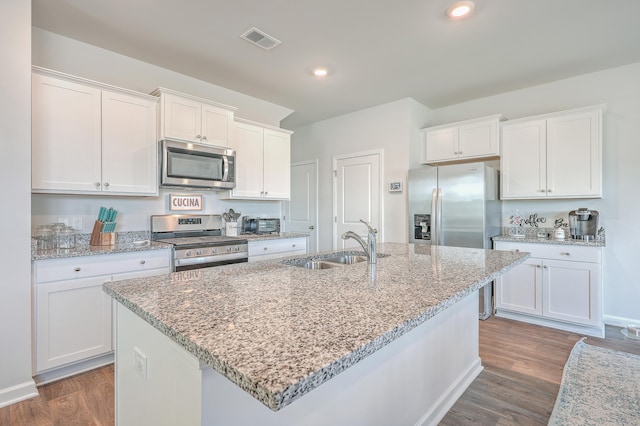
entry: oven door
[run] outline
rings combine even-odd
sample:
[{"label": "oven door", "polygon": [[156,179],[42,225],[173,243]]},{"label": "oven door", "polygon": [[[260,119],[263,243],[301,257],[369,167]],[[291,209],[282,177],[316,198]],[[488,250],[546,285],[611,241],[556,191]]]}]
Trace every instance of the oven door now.
[{"label": "oven door", "polygon": [[238,263],[244,263],[248,262],[248,257],[243,258],[223,260],[197,262],[193,263],[191,258],[188,262],[183,262],[181,263],[177,260],[175,264],[175,272],[190,270],[212,267]]},{"label": "oven door", "polygon": [[166,187],[184,187],[218,189],[230,189],[235,187],[235,151],[228,149],[187,142],[170,140],[164,140],[160,142],[161,160],[161,186]]},{"label": "oven door", "polygon": [[[182,250],[175,250],[174,255],[174,272],[204,268],[219,266],[237,263],[243,263],[248,261],[248,255],[245,244],[241,251],[237,252],[222,254],[187,257],[183,256]],[[183,252],[192,251],[188,249],[184,249]]]}]

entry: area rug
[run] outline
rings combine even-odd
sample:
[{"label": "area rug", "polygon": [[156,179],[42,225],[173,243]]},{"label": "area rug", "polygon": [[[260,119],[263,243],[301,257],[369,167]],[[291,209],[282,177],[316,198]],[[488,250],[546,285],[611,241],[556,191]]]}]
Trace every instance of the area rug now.
[{"label": "area rug", "polygon": [[564,368],[560,390],[548,424],[565,426],[604,425],[640,425],[640,356],[585,344],[582,339],[574,347]]}]

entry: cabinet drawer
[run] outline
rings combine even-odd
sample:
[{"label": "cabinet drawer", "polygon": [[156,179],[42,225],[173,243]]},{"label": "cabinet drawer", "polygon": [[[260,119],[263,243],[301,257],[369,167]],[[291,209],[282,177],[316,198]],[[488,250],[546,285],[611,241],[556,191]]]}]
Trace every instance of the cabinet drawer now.
[{"label": "cabinet drawer", "polygon": [[249,256],[257,256],[291,252],[306,251],[306,244],[307,242],[305,237],[299,238],[259,241],[250,241],[249,243],[248,252]]},{"label": "cabinet drawer", "polygon": [[527,252],[531,254],[531,257],[547,259],[596,263],[601,263],[601,248],[597,247],[591,247],[567,245],[547,244],[513,243],[509,242],[495,242],[495,250],[503,250]]},{"label": "cabinet drawer", "polygon": [[170,267],[170,250],[154,250],[131,253],[124,253],[108,255],[88,256],[60,259],[43,260],[35,262],[35,282],[37,283],[114,274]]}]

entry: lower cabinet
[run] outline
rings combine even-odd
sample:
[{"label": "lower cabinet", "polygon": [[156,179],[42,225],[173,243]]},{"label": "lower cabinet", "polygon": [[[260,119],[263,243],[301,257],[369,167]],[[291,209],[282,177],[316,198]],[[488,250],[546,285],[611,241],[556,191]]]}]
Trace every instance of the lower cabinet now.
[{"label": "lower cabinet", "polygon": [[496,311],[497,315],[591,335],[604,336],[604,327],[602,321],[602,289],[601,266],[602,248],[596,247],[562,245],[495,242],[495,250],[513,250],[531,253],[531,258],[519,265],[496,280]]},{"label": "lower cabinet", "polygon": [[59,259],[41,260],[33,262],[34,349],[34,374],[39,374],[58,368],[110,353],[112,349],[112,302],[110,297],[103,292],[102,285],[107,281],[166,273],[170,272],[170,257],[171,253],[169,249],[127,253],[78,257]]},{"label": "lower cabinet", "polygon": [[272,259],[290,256],[307,254],[307,237],[299,237],[297,238],[293,238],[266,240],[250,241],[248,243],[248,248],[249,262]]}]

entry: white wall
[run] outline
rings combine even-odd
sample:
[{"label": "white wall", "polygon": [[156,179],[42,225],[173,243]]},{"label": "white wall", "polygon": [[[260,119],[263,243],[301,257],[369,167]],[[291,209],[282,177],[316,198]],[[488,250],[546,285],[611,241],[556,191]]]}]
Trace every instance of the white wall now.
[{"label": "white wall", "polygon": [[31,329],[30,228],[30,192],[31,86],[30,79],[31,3],[23,0],[3,0],[0,4],[0,15],[4,18],[0,30],[0,43],[2,47],[3,65],[0,69],[0,91],[3,100],[0,106],[0,194],[2,199],[0,211],[3,243],[0,247],[0,264],[2,272],[0,279],[0,407],[38,394],[31,376]]},{"label": "white wall", "polygon": [[129,57],[34,27],[32,31],[32,60],[35,65],[144,93],[150,93],[160,86],[232,106],[237,107],[236,116],[279,127],[280,121],[293,112],[291,109],[218,86]]},{"label": "white wall", "polygon": [[384,150],[383,179],[383,193],[384,215],[382,240],[390,242],[406,242],[408,225],[406,202],[406,191],[399,193],[389,193],[387,189],[390,181],[402,181],[406,189],[407,167],[409,163],[410,148],[416,145],[420,137],[419,130],[427,122],[429,110],[412,99],[407,98],[393,102],[297,128],[292,136],[292,162],[319,159],[319,197],[318,235],[320,250],[332,249],[333,243],[333,213],[333,180],[332,163],[335,156],[380,149]]},{"label": "white wall", "polygon": [[503,220],[505,224],[512,211],[519,209],[521,215],[528,216],[533,213],[550,218],[562,217],[566,219],[568,211],[581,207],[599,210],[601,225],[606,229],[607,245],[604,251],[604,310],[606,323],[625,325],[632,323],[640,323],[640,276],[636,270],[639,254],[640,228],[636,214],[640,209],[638,186],[640,182],[640,62],[630,65],[503,94],[436,110],[431,125],[439,124],[501,112],[510,119],[603,103],[608,104],[603,120],[604,134],[604,198],[599,200],[517,201],[503,201]]}]

